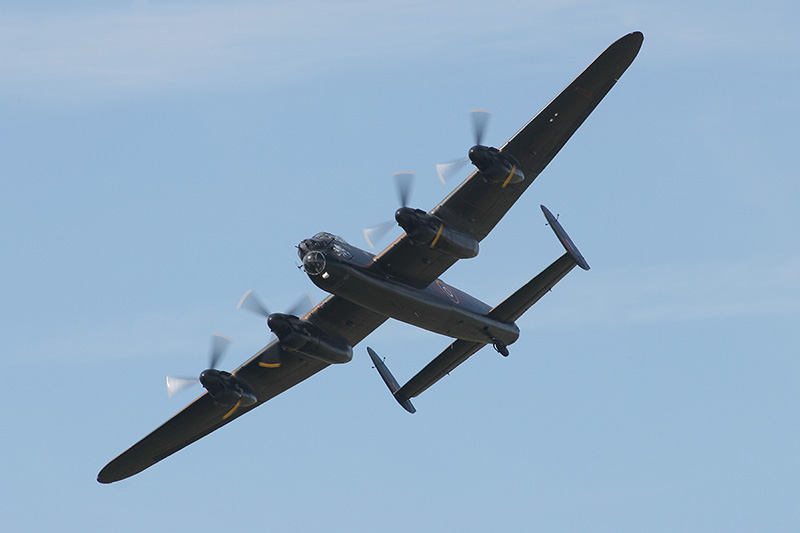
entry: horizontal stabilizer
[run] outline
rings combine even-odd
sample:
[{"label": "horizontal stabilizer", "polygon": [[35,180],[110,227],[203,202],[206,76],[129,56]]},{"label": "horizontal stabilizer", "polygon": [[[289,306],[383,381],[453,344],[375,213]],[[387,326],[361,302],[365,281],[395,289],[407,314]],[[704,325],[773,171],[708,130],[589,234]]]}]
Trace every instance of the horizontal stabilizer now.
[{"label": "horizontal stabilizer", "polygon": [[[548,222],[567,251],[544,270],[488,313],[489,317],[508,323],[513,323],[577,265],[588,270],[589,266],[556,218],[546,207],[541,206]],[[452,344],[401,387],[374,351],[368,348],[372,361],[398,402],[411,412],[405,404],[411,398],[415,398],[445,376],[487,344],[463,340],[455,340]]]},{"label": "horizontal stabilizer", "polygon": [[590,268],[569,236],[556,218],[545,206],[540,206],[549,224],[564,247],[566,252],[539,274],[509,297],[489,312],[489,316],[504,322],[514,322],[577,265],[586,270]]},{"label": "horizontal stabilizer", "polygon": [[534,278],[490,311],[488,315],[493,318],[505,322],[514,322],[549,291],[559,281],[575,267],[576,263],[574,259],[569,253],[565,253]]},{"label": "horizontal stabilizer", "polygon": [[441,379],[487,344],[462,340],[456,340],[414,376],[400,389],[398,396],[409,398],[416,397]]},{"label": "horizontal stabilizer", "polygon": [[416,410],[408,398],[398,393],[400,386],[383,361],[374,350],[367,346],[367,350],[373,363],[392,394],[401,406],[407,411],[412,414],[416,412]]}]

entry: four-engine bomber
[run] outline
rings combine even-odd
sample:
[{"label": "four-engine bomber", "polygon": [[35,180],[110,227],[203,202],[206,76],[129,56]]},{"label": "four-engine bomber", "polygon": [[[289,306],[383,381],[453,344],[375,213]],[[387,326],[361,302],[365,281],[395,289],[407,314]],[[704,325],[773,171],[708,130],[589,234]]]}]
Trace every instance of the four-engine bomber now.
[{"label": "four-engine bomber", "polygon": [[[521,333],[515,322],[575,267],[590,268],[556,217],[542,205],[545,218],[566,251],[494,308],[439,279],[456,261],[478,256],[480,241],[488,235],[622,76],[637,55],[644,39],[640,32],[632,32],[615,41],[576,78],[499,149],[481,144],[488,112],[473,112],[475,141],[467,156],[476,169],[437,205],[427,212],[407,207],[408,187],[400,190],[400,206],[394,217],[405,233],[375,256],[330,233],[319,233],[297,245],[303,269],[316,286],[331,294],[305,313],[298,306],[288,313],[270,313],[249,290],[238,305],[262,316],[276,338],[231,372],[215,369],[228,338],[213,335],[210,363],[199,379],[206,391],[182,410],[107,464],[97,476],[100,483],[111,483],[134,475],[334,364],[348,363],[353,357],[353,348],[390,317],[451,338],[452,343],[401,386],[377,352],[368,346],[367,353],[395,400],[410,413],[417,411],[411,401],[488,344],[505,357]],[[166,379],[170,394],[197,379]],[[371,246],[370,235],[378,236],[374,228],[364,234]],[[472,383],[467,390],[476,391],[482,383]]]}]

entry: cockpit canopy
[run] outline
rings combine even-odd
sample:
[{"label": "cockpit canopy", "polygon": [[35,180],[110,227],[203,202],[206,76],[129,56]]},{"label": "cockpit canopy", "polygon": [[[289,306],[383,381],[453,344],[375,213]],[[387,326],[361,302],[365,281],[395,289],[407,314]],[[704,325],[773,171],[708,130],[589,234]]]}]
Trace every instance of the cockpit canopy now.
[{"label": "cockpit canopy", "polygon": [[332,249],[338,256],[348,258],[353,256],[346,249],[351,247],[345,240],[338,236],[325,232],[319,232],[310,239],[303,240],[298,246],[298,255],[303,260],[307,254],[312,251],[319,250]]},{"label": "cockpit canopy", "polygon": [[[334,241],[341,244],[348,245],[348,243],[342,238],[336,235],[330,233],[324,232],[320,232],[312,237],[313,240]],[[330,244],[328,241],[324,244]]]}]

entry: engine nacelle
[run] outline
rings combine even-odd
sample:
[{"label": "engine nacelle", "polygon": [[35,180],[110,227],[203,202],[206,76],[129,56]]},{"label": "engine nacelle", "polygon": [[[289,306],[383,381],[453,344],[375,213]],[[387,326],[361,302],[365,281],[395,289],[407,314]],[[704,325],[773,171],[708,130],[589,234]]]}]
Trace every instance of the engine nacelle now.
[{"label": "engine nacelle", "polygon": [[478,256],[479,248],[478,240],[471,234],[453,229],[440,219],[421,210],[404,207],[397,210],[395,217],[398,223],[405,231],[411,241],[415,244],[435,249],[447,255],[461,259]]},{"label": "engine nacelle", "polygon": [[509,154],[501,152],[495,148],[477,145],[471,148],[469,152],[469,158],[479,171],[482,176],[488,181],[501,184],[503,188],[512,183],[518,183],[524,180],[524,174],[518,160]]},{"label": "engine nacelle", "polygon": [[330,364],[337,364],[346,363],[352,360],[352,346],[342,339],[326,333],[310,322],[302,320],[295,316],[278,313],[273,313],[268,318],[268,326],[278,338],[282,348],[286,350],[298,352]]},{"label": "engine nacelle", "polygon": [[211,396],[216,404],[225,406],[240,405],[246,406],[254,404],[258,401],[253,389],[247,382],[225,371],[221,371],[213,369],[207,369],[201,373],[199,380],[203,386]]}]

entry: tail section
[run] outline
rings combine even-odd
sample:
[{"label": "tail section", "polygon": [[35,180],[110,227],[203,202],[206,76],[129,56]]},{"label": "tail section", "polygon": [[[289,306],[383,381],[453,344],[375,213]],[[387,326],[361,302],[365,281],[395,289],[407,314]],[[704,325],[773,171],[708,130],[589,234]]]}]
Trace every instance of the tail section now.
[{"label": "tail section", "polygon": [[[549,224],[564,247],[566,252],[538,275],[488,313],[489,317],[502,322],[511,323],[515,321],[577,265],[588,271],[589,266],[557,219],[545,206],[541,206]],[[465,361],[489,342],[483,343],[456,339],[452,344],[401,387],[379,356],[371,348],[367,349],[373,363],[394,397],[409,413],[417,412],[409,400],[416,397]]]},{"label": "tail section", "polygon": [[577,265],[588,271],[589,266],[569,236],[556,218],[543,204],[541,208],[550,226],[566,250],[565,254],[560,257],[539,274],[517,291],[489,312],[489,316],[504,322],[514,322],[542,297],[557,283]]}]

